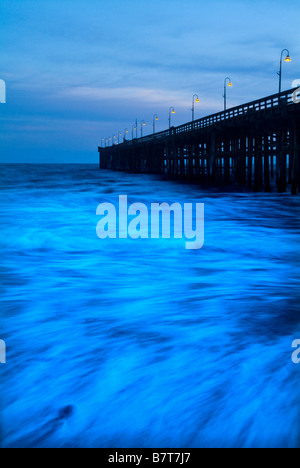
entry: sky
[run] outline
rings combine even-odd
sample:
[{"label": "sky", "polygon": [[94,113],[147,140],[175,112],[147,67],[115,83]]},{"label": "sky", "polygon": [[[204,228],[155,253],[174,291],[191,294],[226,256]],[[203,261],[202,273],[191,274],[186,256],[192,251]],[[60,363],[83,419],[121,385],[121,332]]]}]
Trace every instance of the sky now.
[{"label": "sky", "polygon": [[300,78],[300,0],[241,0],[237,1],[165,0],[1,0],[0,7],[1,28],[0,33],[0,78],[6,82],[6,104],[0,104],[0,162],[27,163],[98,163],[97,149],[103,138],[111,138],[128,129],[127,137],[131,139],[133,123],[138,119],[140,132],[140,121],[145,120],[144,134],[152,132],[153,115],[158,113],[157,132],[168,128],[169,107],[173,106],[176,112],[171,123],[177,125],[190,121],[193,93],[198,94],[200,103],[195,106],[196,119],[222,110],[224,78],[230,77],[234,86],[228,89],[228,108],[278,92],[278,74],[281,49],[288,48],[293,62],[283,64],[283,90],[290,89],[293,80]]}]

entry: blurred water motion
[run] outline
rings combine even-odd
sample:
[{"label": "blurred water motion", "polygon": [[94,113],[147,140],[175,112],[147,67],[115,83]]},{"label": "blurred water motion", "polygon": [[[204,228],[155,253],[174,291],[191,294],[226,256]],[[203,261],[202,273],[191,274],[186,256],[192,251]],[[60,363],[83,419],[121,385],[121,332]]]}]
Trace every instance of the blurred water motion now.
[{"label": "blurred water motion", "polygon": [[[218,191],[205,191],[198,187],[160,180],[152,176],[136,176],[97,170],[95,166],[1,166],[1,323],[0,336],[7,344],[7,365],[1,365],[1,435],[3,447],[300,447],[299,412],[299,367],[291,362],[292,341],[300,337],[299,292],[300,275],[299,234],[299,197],[273,194],[222,193]],[[205,247],[198,251],[185,251],[184,240],[99,240],[96,235],[96,207],[103,202],[118,203],[118,196],[128,194],[129,202],[205,202]]]}]

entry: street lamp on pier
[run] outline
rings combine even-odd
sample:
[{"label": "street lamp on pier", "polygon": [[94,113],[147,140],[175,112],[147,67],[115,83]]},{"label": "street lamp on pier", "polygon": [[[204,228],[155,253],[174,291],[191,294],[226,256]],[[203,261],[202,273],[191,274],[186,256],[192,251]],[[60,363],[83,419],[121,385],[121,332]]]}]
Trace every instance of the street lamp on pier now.
[{"label": "street lamp on pier", "polygon": [[124,131],[124,141],[126,141],[126,135],[129,133],[127,127]]},{"label": "street lamp on pier", "polygon": [[175,110],[174,107],[170,107],[169,112],[169,130],[171,127],[171,115],[174,114],[175,114]]},{"label": "street lamp on pier", "polygon": [[193,96],[192,111],[192,121],[196,120],[195,119],[195,102],[198,103],[200,102],[199,98],[197,94],[194,94]]},{"label": "street lamp on pier", "polygon": [[232,83],[231,78],[227,77],[226,79],[225,77],[224,84],[224,96],[223,94],[224,100],[224,109],[226,112],[227,108],[227,80],[228,82],[228,87],[232,87],[233,86]]},{"label": "street lamp on pier", "polygon": [[138,130],[137,129],[137,127],[138,126],[134,125],[132,127],[132,141],[134,138],[134,131]]},{"label": "street lamp on pier", "polygon": [[279,78],[279,93],[281,93],[282,87],[282,68],[283,56],[284,52],[287,52],[287,55],[284,61],[287,62],[291,62],[290,54],[288,49],[283,49],[281,53],[280,66],[280,71],[278,72]]},{"label": "street lamp on pier", "polygon": [[141,123],[141,137],[143,137],[143,126],[146,126],[146,124],[144,120],[142,120]]},{"label": "street lamp on pier", "polygon": [[157,114],[154,114],[153,119],[153,134],[155,134],[155,122],[159,120],[159,118]]}]

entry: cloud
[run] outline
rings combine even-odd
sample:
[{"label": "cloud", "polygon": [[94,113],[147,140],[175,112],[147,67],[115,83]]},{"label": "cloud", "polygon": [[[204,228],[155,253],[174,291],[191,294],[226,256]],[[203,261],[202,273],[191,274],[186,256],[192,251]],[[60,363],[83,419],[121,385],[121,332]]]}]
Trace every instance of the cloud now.
[{"label": "cloud", "polygon": [[[34,0],[1,2],[1,78],[6,80],[8,92],[8,103],[0,109],[12,125],[0,128],[0,132],[8,132],[10,141],[18,140],[21,148],[21,133],[36,152],[36,134],[51,148],[57,143],[57,152],[69,145],[75,149],[86,145],[89,134],[94,146],[93,134],[98,132],[99,137],[113,134],[119,129],[130,128],[137,116],[146,120],[150,132],[153,113],[160,113],[159,130],[167,128],[168,110],[171,105],[176,108],[175,125],[191,119],[192,93],[199,94],[200,104],[197,108],[197,116],[213,113],[221,109],[224,76],[231,76],[235,86],[228,94],[228,103],[232,106],[277,92],[280,50],[286,47],[290,49],[293,62],[284,66],[283,83],[286,89],[299,74],[300,48],[297,17],[293,2],[278,0],[236,0],[203,2],[196,0],[185,2],[178,0],[111,0],[107,2],[100,0],[53,0],[49,2],[38,2]],[[16,126],[14,116],[20,116],[23,122]],[[36,118],[43,124],[39,128]],[[59,140],[52,137],[59,133]]]},{"label": "cloud", "polygon": [[173,90],[171,93],[167,90],[146,88],[126,87],[127,86],[120,88],[103,88],[81,87],[75,87],[64,91],[59,95],[63,95],[66,97],[77,98],[82,100],[115,101],[129,101],[142,102],[146,104],[150,103],[154,105],[158,104],[167,106],[169,102],[176,102],[178,106],[186,106],[186,101],[179,92],[175,93]]}]

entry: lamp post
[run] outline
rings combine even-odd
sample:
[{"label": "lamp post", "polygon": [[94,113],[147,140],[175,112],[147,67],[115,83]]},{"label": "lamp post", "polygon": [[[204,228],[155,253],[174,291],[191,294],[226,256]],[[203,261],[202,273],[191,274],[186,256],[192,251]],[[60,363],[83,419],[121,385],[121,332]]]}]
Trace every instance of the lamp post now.
[{"label": "lamp post", "polygon": [[283,56],[284,52],[287,52],[287,55],[284,61],[287,62],[291,62],[290,54],[288,49],[283,49],[281,53],[280,66],[280,71],[278,72],[279,78],[279,93],[281,93],[282,87],[282,68]]},{"label": "lamp post", "polygon": [[122,132],[119,132],[118,135],[118,144],[120,144],[120,137],[122,136]]},{"label": "lamp post", "polygon": [[227,80],[228,82],[228,87],[232,87],[233,86],[232,83],[231,78],[227,77],[226,77],[224,81],[224,96],[223,94],[224,100],[224,109],[226,112],[227,108]]},{"label": "lamp post", "polygon": [[132,128],[132,141],[134,138],[134,130],[135,132],[137,128],[136,125],[133,125]]},{"label": "lamp post", "polygon": [[174,107],[170,107],[169,112],[169,130],[171,127],[171,115],[174,114],[175,114],[175,110]]},{"label": "lamp post", "polygon": [[155,134],[155,122],[159,120],[159,118],[157,114],[154,114],[153,119],[153,134]]},{"label": "lamp post", "polygon": [[143,137],[143,126],[146,126],[146,124],[144,120],[142,120],[141,123],[141,137]]},{"label": "lamp post", "polygon": [[196,120],[195,119],[195,102],[198,103],[200,102],[199,98],[197,94],[195,94],[193,95],[192,110],[192,121]]},{"label": "lamp post", "polygon": [[127,127],[124,131],[124,141],[126,141],[126,135],[129,133]]},{"label": "lamp post", "polygon": [[105,146],[104,145],[104,143],[105,139],[103,137],[101,140],[101,147]]}]

